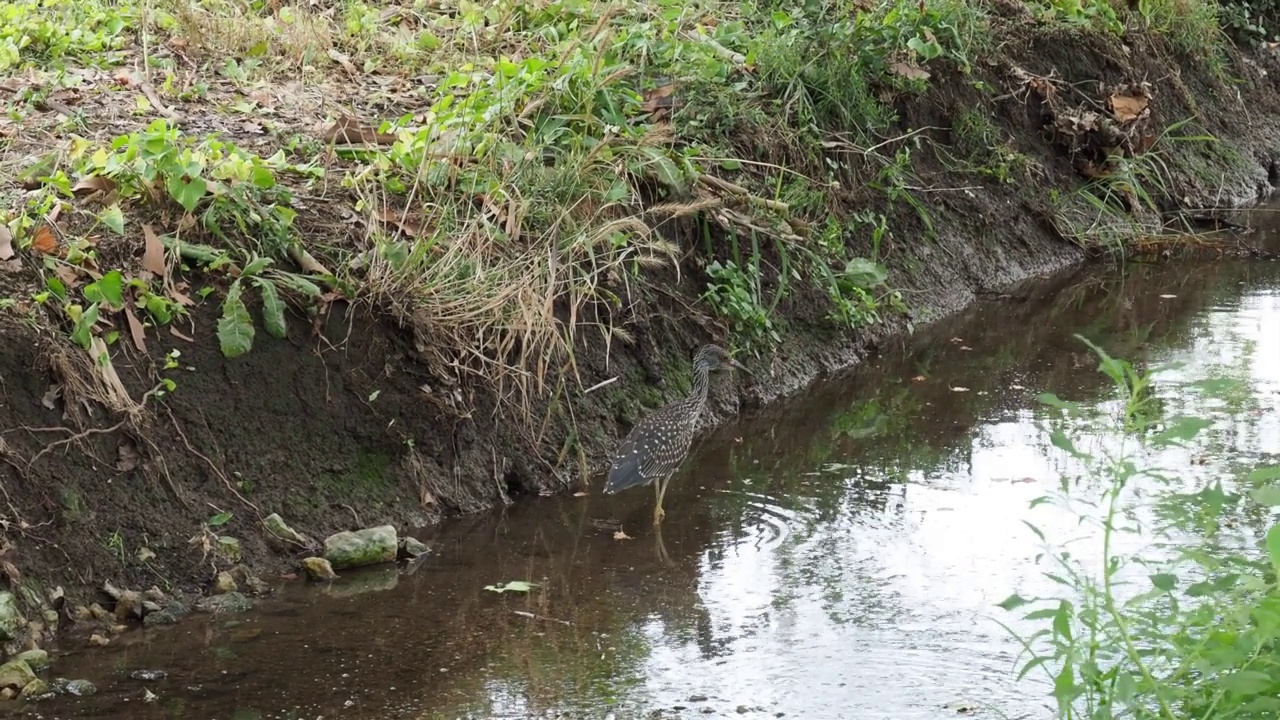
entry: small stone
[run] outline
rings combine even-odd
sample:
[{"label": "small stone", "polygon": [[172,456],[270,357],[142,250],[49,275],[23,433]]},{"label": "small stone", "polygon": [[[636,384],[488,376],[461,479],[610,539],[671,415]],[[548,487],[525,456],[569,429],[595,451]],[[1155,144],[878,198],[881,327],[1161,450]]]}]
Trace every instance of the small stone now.
[{"label": "small stone", "polygon": [[88,639],[88,644],[99,647],[109,645],[112,640],[100,634],[94,633]]},{"label": "small stone", "polygon": [[10,687],[20,690],[37,677],[32,669],[24,660],[15,659],[0,665],[0,687]]},{"label": "small stone", "polygon": [[26,622],[19,612],[15,596],[9,592],[0,592],[0,641],[6,641],[15,639],[19,629]]},{"label": "small stone", "polygon": [[71,615],[78,621],[87,621],[93,619],[93,615],[89,608],[80,604],[74,608]]},{"label": "small stone", "polygon": [[225,594],[200,598],[195,605],[196,610],[213,614],[244,612],[252,607],[252,602],[241,593],[233,591]]},{"label": "small stone", "polygon": [[390,524],[356,531],[344,531],[330,536],[324,540],[324,558],[328,560],[334,569],[342,569],[395,561],[398,546],[396,528]]},{"label": "small stone", "polygon": [[302,560],[301,564],[309,577],[315,580],[334,580],[338,577],[328,559],[317,557],[309,557]]},{"label": "small stone", "polygon": [[153,585],[144,592],[143,595],[146,600],[162,605],[166,602],[166,596],[158,587]]},{"label": "small stone", "polygon": [[239,540],[230,536],[218,536],[215,548],[215,554],[224,561],[232,564],[241,562],[242,557],[241,546]]},{"label": "small stone", "polygon": [[697,695],[693,695],[688,698],[687,701],[693,703],[697,703],[704,702],[708,700],[708,696],[699,694]]},{"label": "small stone", "polygon": [[735,711],[739,714],[746,714],[751,712],[751,708],[745,705],[738,705]]},{"label": "small stone", "polygon": [[95,602],[90,605],[88,609],[90,616],[94,619],[101,619],[106,618],[109,614],[101,605]]},{"label": "small stone", "polygon": [[151,613],[158,612],[162,609],[162,605],[150,600],[144,600],[143,603],[144,616]]},{"label": "small stone", "polygon": [[13,699],[17,695],[17,691],[7,687],[3,687],[5,688],[0,688],[0,700],[4,700],[7,701]]},{"label": "small stone", "polygon": [[118,595],[114,612],[114,616],[117,621],[123,621],[130,617],[136,617],[140,619],[143,617],[143,599],[140,592],[129,590],[124,590]]},{"label": "small stone", "polygon": [[230,573],[222,570],[216,577],[213,590],[217,594],[225,594],[238,590],[238,586]]},{"label": "small stone", "polygon": [[177,622],[181,618],[190,613],[190,608],[178,601],[173,601],[158,611],[150,613],[144,617],[144,625],[149,627],[163,625],[171,625]]},{"label": "small stone", "polygon": [[262,520],[263,524],[272,535],[282,540],[296,543],[304,546],[309,545],[308,541],[302,535],[285,523],[285,522],[278,513],[273,513]]},{"label": "small stone", "polygon": [[701,709],[701,712],[705,714],[711,714],[716,712],[714,708],[708,706]]},{"label": "small stone", "polygon": [[47,683],[43,680],[36,678],[27,684],[20,692],[19,698],[23,700],[37,700],[52,695]]},{"label": "small stone", "polygon": [[50,665],[49,657],[47,651],[40,649],[32,649],[17,654],[14,659],[26,662],[33,672],[39,673],[47,669]]},{"label": "small stone", "polygon": [[42,611],[42,618],[47,627],[56,629],[58,625],[59,619],[58,611],[50,608]]},{"label": "small stone", "polygon": [[139,549],[136,554],[136,557],[139,562],[145,563],[156,558],[156,554],[151,549],[144,546]]},{"label": "small stone", "polygon": [[88,680],[80,679],[75,679],[66,683],[65,690],[66,693],[74,696],[86,696],[95,694],[97,690],[96,686]]},{"label": "small stone", "polygon": [[424,543],[410,536],[406,536],[400,540],[399,547],[399,554],[404,557],[413,558],[417,558],[428,553],[429,549]]},{"label": "small stone", "polygon": [[269,594],[272,590],[271,586],[252,574],[245,565],[236,565],[230,572],[232,579],[241,587],[242,587],[252,594],[261,596]]},{"label": "small stone", "polygon": [[129,674],[132,679],[148,682],[161,680],[167,677],[167,671],[161,670],[139,669]]}]

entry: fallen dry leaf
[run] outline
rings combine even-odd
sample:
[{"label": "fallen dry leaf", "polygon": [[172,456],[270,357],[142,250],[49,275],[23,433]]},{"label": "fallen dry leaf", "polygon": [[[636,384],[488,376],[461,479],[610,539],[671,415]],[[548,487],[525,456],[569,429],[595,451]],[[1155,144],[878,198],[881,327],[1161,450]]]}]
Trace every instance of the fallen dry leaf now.
[{"label": "fallen dry leaf", "polygon": [[616,540],[626,540],[633,539],[622,530],[620,529],[614,532],[613,537]]},{"label": "fallen dry leaf", "polygon": [[31,248],[36,251],[43,254],[52,254],[57,250],[58,244],[56,237],[51,228],[47,225],[42,225],[34,232]]},{"label": "fallen dry leaf", "polygon": [[393,225],[408,237],[415,238],[420,236],[422,232],[422,227],[412,220],[407,217],[402,216],[401,212],[393,208],[383,208],[379,213],[379,219],[386,223]]},{"label": "fallen dry leaf", "polygon": [[927,80],[932,76],[927,71],[913,64],[902,62],[894,62],[889,67],[890,71],[895,74],[910,80]]},{"label": "fallen dry leaf", "polygon": [[573,497],[583,497],[587,496],[588,493],[581,491],[573,493]]},{"label": "fallen dry leaf", "polygon": [[148,224],[142,224],[145,248],[141,266],[146,270],[161,278],[166,276],[166,268],[163,244],[152,227]]},{"label": "fallen dry leaf", "polygon": [[0,260],[8,260],[14,257],[15,253],[12,244],[12,235],[6,226],[0,225]]},{"label": "fallen dry leaf", "polygon": [[182,333],[172,326],[170,326],[169,330],[171,334],[178,338],[191,343],[195,342],[193,338]]},{"label": "fallen dry leaf", "polygon": [[137,316],[131,303],[126,302],[124,308],[127,322],[134,345],[142,354],[146,354],[145,332],[144,328]]},{"label": "fallen dry leaf", "polygon": [[113,80],[119,85],[123,87],[127,87],[134,84],[134,77],[132,71],[127,68],[120,68],[113,74]]},{"label": "fallen dry leaf", "polygon": [[950,338],[950,342],[955,344],[959,344],[964,342],[962,338],[956,337]]},{"label": "fallen dry leaf", "polygon": [[108,178],[96,175],[82,179],[73,186],[72,192],[78,195],[91,193],[101,191],[105,193],[109,193],[115,190],[116,186],[115,182]]},{"label": "fallen dry leaf", "polygon": [[1131,122],[1141,117],[1149,104],[1149,98],[1142,96],[1120,95],[1111,95],[1109,99],[1113,116],[1120,122]]},{"label": "fallen dry leaf", "polygon": [[912,382],[922,382],[926,381],[926,377],[922,375],[918,375],[912,378]]},{"label": "fallen dry leaf", "polygon": [[380,133],[371,127],[363,126],[355,119],[344,114],[325,131],[322,138],[325,142],[344,143],[361,143],[381,145],[391,145],[395,143],[396,135],[387,133]]},{"label": "fallen dry leaf", "polygon": [[80,284],[80,275],[72,266],[59,264],[54,268],[54,272],[68,289],[76,289]]},{"label": "fallen dry leaf", "polygon": [[1172,299],[1177,297],[1177,295],[1175,294],[1162,294],[1159,296],[1163,299]]},{"label": "fallen dry leaf", "polygon": [[328,57],[342,66],[347,72],[353,76],[357,76],[361,75],[353,64],[348,56],[332,48],[327,51]]},{"label": "fallen dry leaf", "polygon": [[950,390],[957,392],[968,392],[969,388],[961,386],[950,387]]}]

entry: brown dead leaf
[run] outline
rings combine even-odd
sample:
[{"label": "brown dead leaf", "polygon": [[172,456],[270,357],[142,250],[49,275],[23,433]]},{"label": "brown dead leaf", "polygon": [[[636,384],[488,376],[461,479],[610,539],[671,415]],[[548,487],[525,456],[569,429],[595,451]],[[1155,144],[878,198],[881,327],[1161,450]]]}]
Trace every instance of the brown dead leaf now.
[{"label": "brown dead leaf", "polygon": [[673,107],[675,104],[674,94],[676,87],[674,83],[667,83],[669,84],[659,86],[651,90],[645,94],[645,98],[641,105],[641,109],[647,113],[652,113],[660,109],[669,108]]},{"label": "brown dead leaf", "polygon": [[127,68],[121,67],[113,74],[113,80],[122,87],[128,87],[134,84],[135,80],[132,71]]},{"label": "brown dead leaf", "polygon": [[195,343],[194,338],[186,335],[179,331],[174,327],[170,326],[169,330],[172,335],[178,338],[191,343]]},{"label": "brown dead leaf", "polygon": [[339,64],[352,76],[357,76],[361,74],[353,64],[348,56],[332,48],[327,52],[329,58]]},{"label": "brown dead leaf", "polygon": [[145,331],[143,326],[136,314],[132,303],[126,302],[124,308],[125,313],[131,336],[135,346],[142,354],[146,354]]},{"label": "brown dead leaf", "polygon": [[900,62],[894,62],[889,67],[890,71],[899,76],[911,80],[928,80],[931,76],[931,74],[919,66],[910,63]]},{"label": "brown dead leaf", "polygon": [[1150,100],[1144,96],[1122,95],[1111,95],[1109,99],[1113,116],[1120,122],[1124,123],[1131,122],[1140,118],[1148,107]]},{"label": "brown dead leaf", "polygon": [[620,529],[614,532],[613,537],[616,540],[626,540],[633,539],[622,530]]},{"label": "brown dead leaf", "polygon": [[413,238],[420,236],[422,232],[422,227],[399,211],[393,208],[385,207],[380,211],[378,216],[380,220],[394,226],[407,236]]},{"label": "brown dead leaf", "polygon": [[15,253],[12,244],[12,235],[6,226],[0,224],[0,261],[8,260],[14,257]]},{"label": "brown dead leaf", "polygon": [[59,264],[54,268],[54,272],[68,289],[76,289],[81,283],[80,273],[74,268],[68,265]]},{"label": "brown dead leaf", "polygon": [[195,302],[185,293],[189,285],[185,282],[180,282],[168,288],[167,293],[171,299],[185,307],[189,307],[194,306]]},{"label": "brown dead leaf", "polygon": [[37,252],[44,254],[51,254],[57,251],[58,247],[58,241],[49,225],[41,225],[34,233],[31,248]]},{"label": "brown dead leaf", "polygon": [[73,193],[79,195],[89,194],[95,192],[112,193],[116,188],[116,183],[110,179],[102,176],[95,175],[86,178],[78,182],[72,189]]},{"label": "brown dead leaf", "polygon": [[17,258],[9,260],[0,261],[0,273],[15,273],[21,271],[22,267],[21,259]]},{"label": "brown dead leaf", "polygon": [[912,382],[922,382],[926,381],[926,377],[922,375],[918,375],[912,378]]},{"label": "brown dead leaf", "polygon": [[166,267],[163,244],[154,230],[149,224],[142,224],[145,248],[141,266],[146,270],[161,278],[166,277]]}]

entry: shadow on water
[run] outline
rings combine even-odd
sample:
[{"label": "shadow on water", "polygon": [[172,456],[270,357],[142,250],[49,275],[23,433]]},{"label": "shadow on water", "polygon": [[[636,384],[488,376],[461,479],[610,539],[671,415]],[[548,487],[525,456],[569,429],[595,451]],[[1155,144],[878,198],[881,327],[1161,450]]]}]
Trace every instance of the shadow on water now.
[{"label": "shadow on water", "polygon": [[[982,717],[1050,718],[1041,688],[1010,679],[1016,648],[991,621],[998,601],[1040,574],[1024,525],[1028,502],[1059,477],[1035,395],[1046,390],[1080,402],[1105,403],[1113,393],[1074,333],[1086,335],[1113,353],[1139,363],[1181,358],[1191,361],[1162,387],[1177,403],[1182,382],[1219,373],[1239,381],[1238,406],[1202,472],[1231,471],[1238,463],[1279,453],[1280,337],[1260,330],[1280,322],[1280,262],[1225,263],[1128,267],[1124,273],[1092,271],[975,307],[857,370],[706,437],[672,483],[661,533],[649,527],[652,491],[544,500],[446,524],[424,536],[434,551],[411,567],[347,573],[334,585],[282,584],[276,596],[245,616],[196,617],[177,626],[126,633],[104,649],[72,649],[55,659],[54,675],[90,678],[100,689],[94,697],[56,700],[25,710],[32,716],[94,718],[441,718],[778,716],[877,720],[951,717],[972,710]],[[512,579],[539,583],[528,596],[483,589]],[[167,678],[148,684],[129,678],[138,669],[165,669]]]}]

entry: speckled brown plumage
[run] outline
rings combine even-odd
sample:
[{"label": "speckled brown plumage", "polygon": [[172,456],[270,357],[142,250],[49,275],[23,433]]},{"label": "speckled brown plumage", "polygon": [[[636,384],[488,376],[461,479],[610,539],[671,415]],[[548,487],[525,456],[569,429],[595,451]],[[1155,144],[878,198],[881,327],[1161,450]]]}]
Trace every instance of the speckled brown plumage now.
[{"label": "speckled brown plumage", "polygon": [[663,516],[662,499],[671,476],[683,462],[688,452],[700,417],[706,406],[710,373],[728,364],[749,373],[722,349],[714,345],[706,345],[699,350],[693,361],[693,386],[689,396],[669,403],[637,423],[614,452],[604,492],[609,495],[633,487],[654,484],[656,496],[654,523],[660,522]]}]

